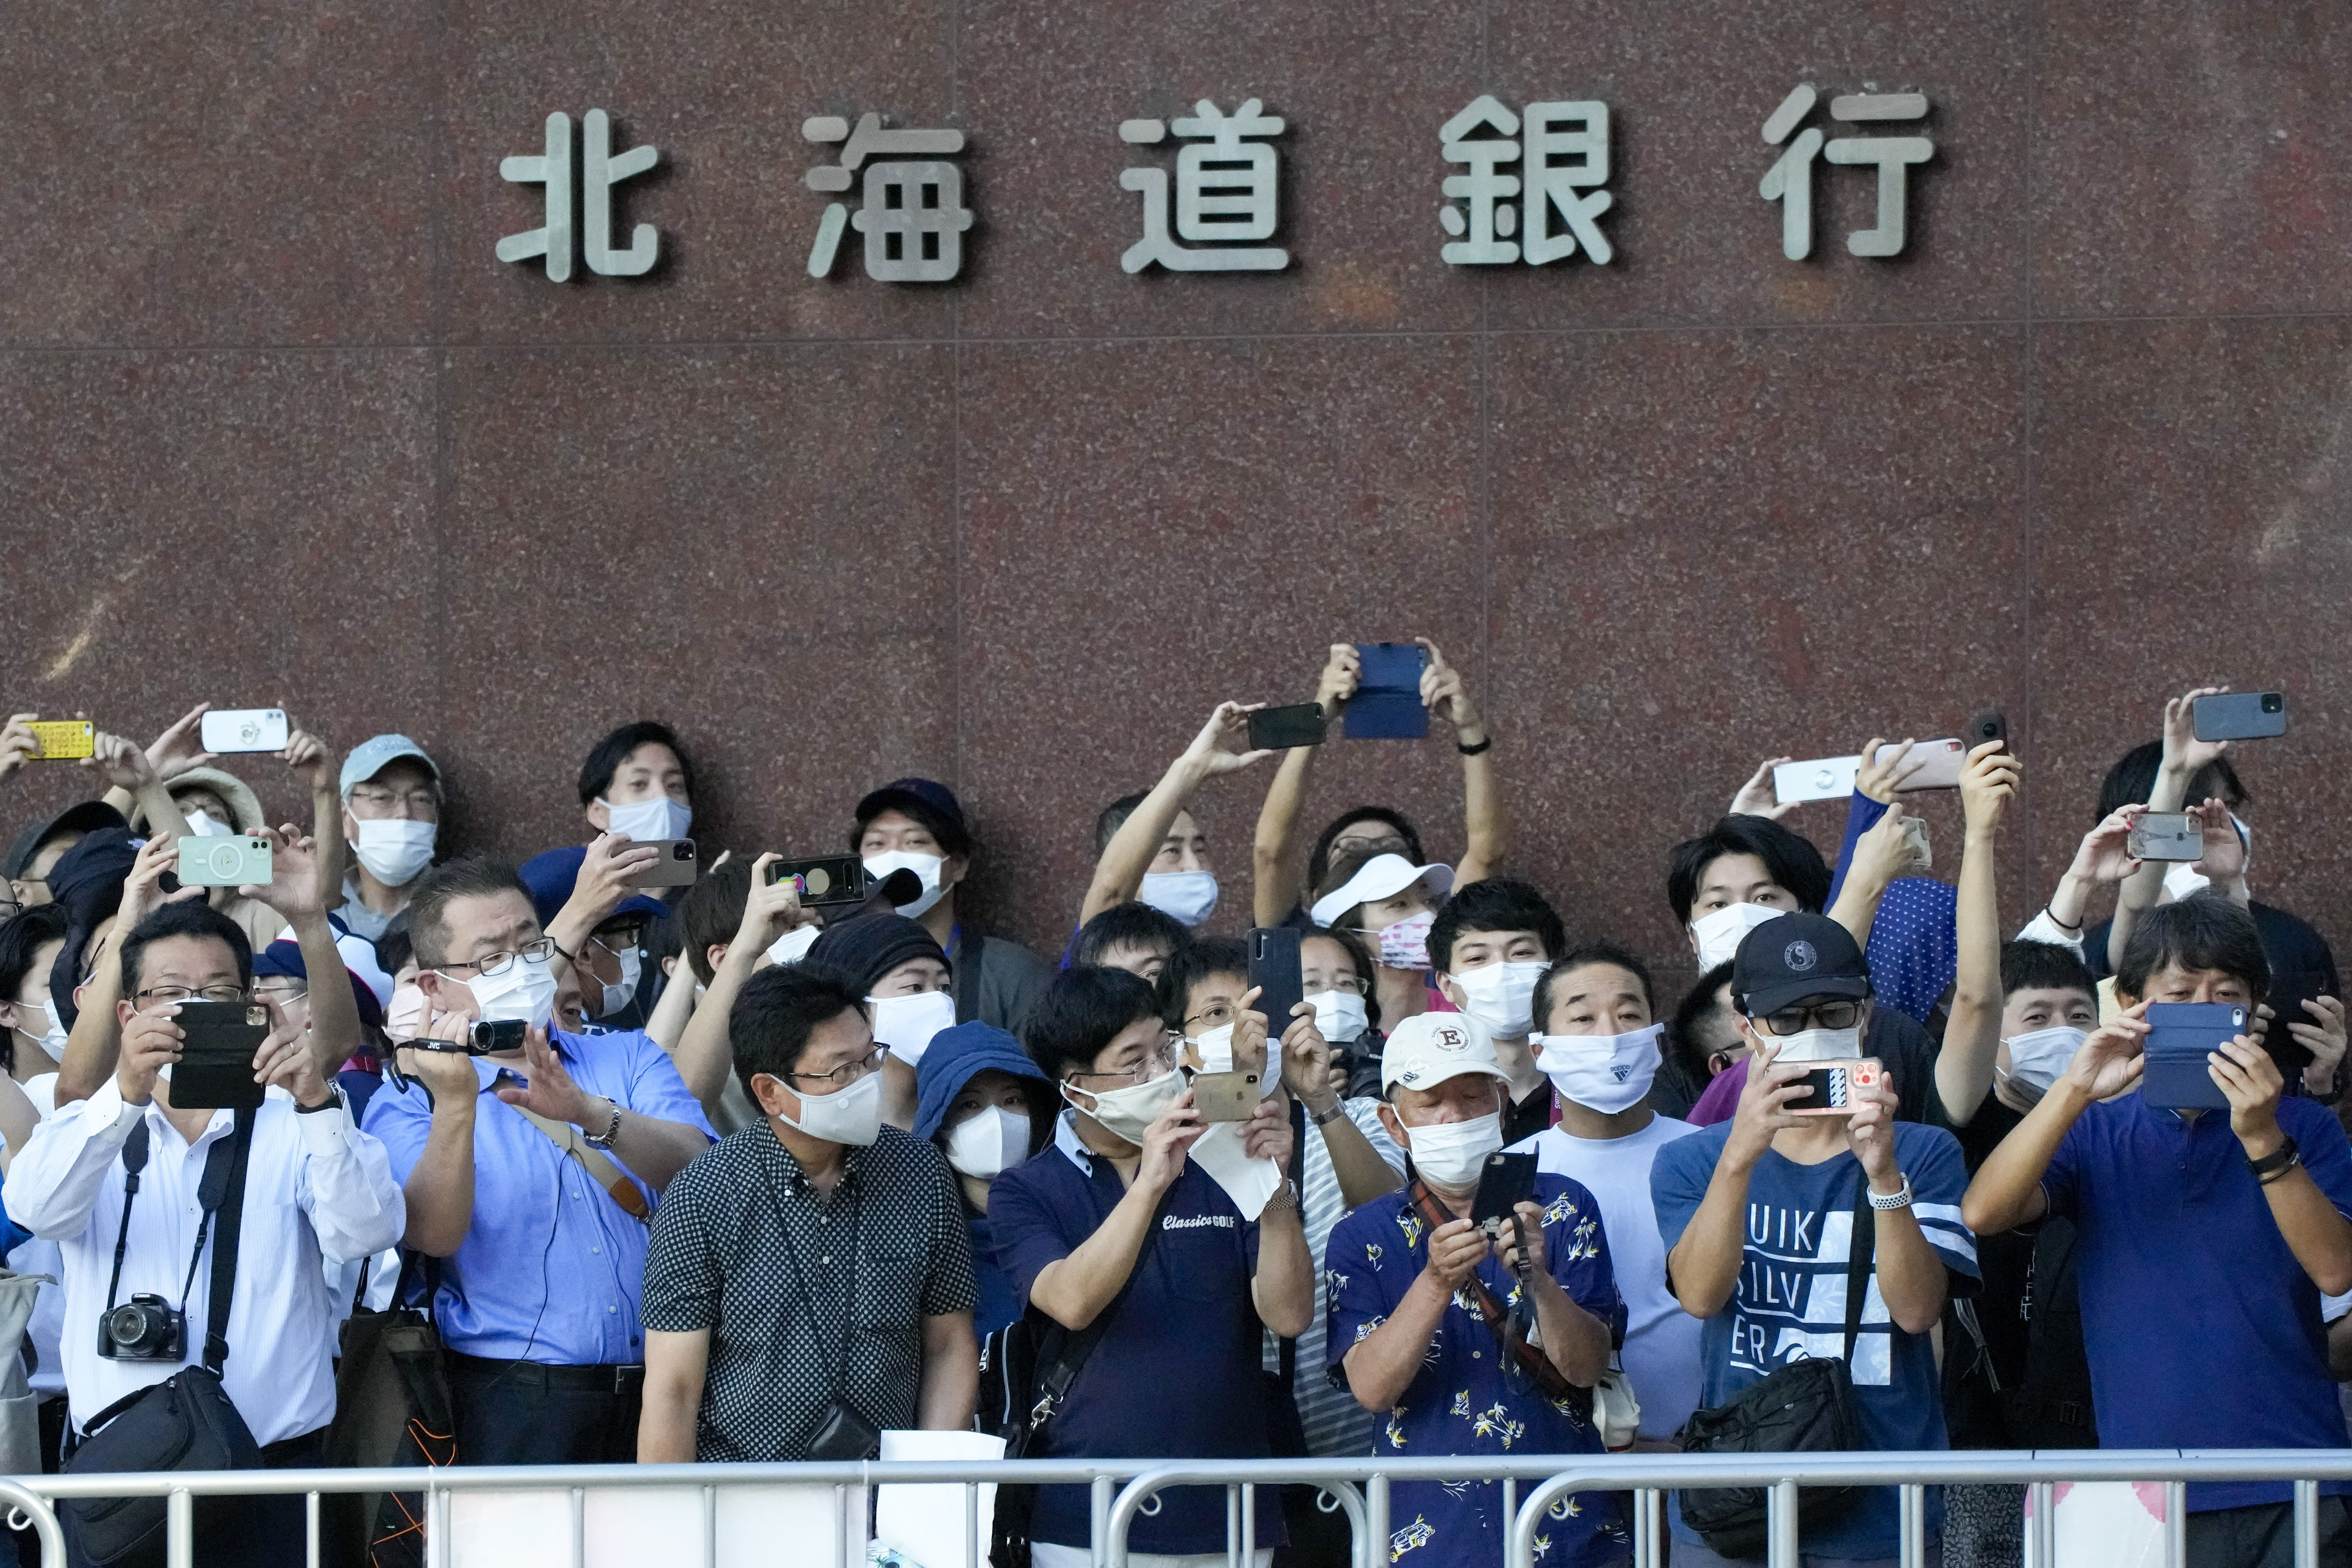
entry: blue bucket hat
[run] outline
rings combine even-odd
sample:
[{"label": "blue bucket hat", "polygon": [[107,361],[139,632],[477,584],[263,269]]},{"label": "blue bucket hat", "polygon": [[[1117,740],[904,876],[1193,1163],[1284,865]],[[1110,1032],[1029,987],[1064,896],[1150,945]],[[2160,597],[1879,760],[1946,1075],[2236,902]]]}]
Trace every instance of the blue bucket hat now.
[{"label": "blue bucket hat", "polygon": [[1052,1083],[1011,1034],[993,1026],[978,1021],[958,1025],[938,1033],[925,1050],[917,1069],[919,1101],[913,1133],[927,1142],[938,1132],[952,1102],[971,1079],[982,1071],[993,1069],[1048,1085]]}]

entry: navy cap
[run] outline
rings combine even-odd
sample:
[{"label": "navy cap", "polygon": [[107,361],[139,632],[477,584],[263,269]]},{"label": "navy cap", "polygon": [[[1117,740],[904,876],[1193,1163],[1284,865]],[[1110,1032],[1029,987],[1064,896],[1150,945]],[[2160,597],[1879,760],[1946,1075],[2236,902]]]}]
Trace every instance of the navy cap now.
[{"label": "navy cap", "polygon": [[970,828],[958,798],[947,786],[929,779],[908,776],[894,781],[866,795],[856,808],[855,820],[859,834],[874,817],[892,809],[900,810],[932,831],[948,855],[966,854],[971,845]]},{"label": "navy cap", "polygon": [[[252,956],[252,974],[257,981],[265,977],[293,977],[308,979],[306,963],[297,941],[288,939],[275,940]],[[357,974],[345,968],[343,972],[352,987],[355,1003],[362,1024],[373,1028],[383,1028],[383,1010],[373,989]]]},{"label": "navy cap", "polygon": [[0,875],[11,879],[22,878],[43,843],[66,833],[85,834],[107,827],[127,828],[128,823],[120,811],[101,800],[88,800],[68,807],[52,817],[26,827],[11,843],[4,864],[0,864]]},{"label": "navy cap", "polygon": [[1799,912],[1783,915],[1754,927],[1741,942],[1734,960],[1731,987],[1735,1005],[1749,1016],[1764,1016],[1810,998],[1864,999],[1871,994],[1868,965],[1859,946],[1843,925],[1823,915]]},{"label": "navy cap", "polygon": [[934,1036],[917,1068],[919,1103],[913,1131],[915,1137],[929,1140],[939,1131],[951,1104],[972,1077],[984,1070],[996,1070],[1046,1085],[1051,1083],[1010,1033],[991,1025],[977,1021],[953,1026]]}]

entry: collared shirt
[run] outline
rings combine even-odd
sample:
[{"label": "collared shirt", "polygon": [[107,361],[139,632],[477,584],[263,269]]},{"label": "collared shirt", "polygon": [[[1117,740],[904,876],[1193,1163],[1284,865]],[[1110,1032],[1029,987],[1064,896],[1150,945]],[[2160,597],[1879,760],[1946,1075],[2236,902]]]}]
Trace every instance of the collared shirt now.
[{"label": "collared shirt", "polygon": [[[1604,1447],[1591,1422],[1589,1392],[1555,1403],[1507,1372],[1506,1352],[1465,1288],[1450,1300],[1416,1372],[1390,1414],[1375,1452],[1418,1456],[1601,1453]],[[1407,1191],[1385,1194],[1353,1211],[1332,1234],[1326,1259],[1329,1290],[1328,1366],[1340,1377],[1346,1354],[1392,1315],[1428,1265],[1428,1228]],[[1509,1524],[1499,1481],[1393,1482],[1390,1557],[1438,1568],[1472,1568],[1499,1561]],[[1584,1187],[1567,1177],[1538,1173],[1532,1199],[1543,1207],[1545,1267],[1570,1299],[1606,1324],[1617,1322],[1620,1305],[1599,1208]],[[1581,1493],[1565,1500],[1536,1535],[1534,1560],[1549,1568],[1620,1561],[1631,1546],[1617,1493]],[[1517,1305],[1524,1289],[1490,1250],[1476,1268],[1476,1275],[1499,1303]]]},{"label": "collared shirt", "polygon": [[[474,1128],[475,1190],[470,1226],[457,1253],[445,1262],[436,1314],[445,1345],[466,1355],[572,1365],[635,1364],[644,1358],[639,1308],[648,1229],[518,1110],[489,1091],[503,1073],[520,1077],[520,1064],[475,1058],[480,1088]],[[586,1039],[553,1030],[550,1037],[572,1079],[586,1094],[609,1098],[633,1115],[680,1122],[714,1136],[666,1051],[641,1032]],[[422,1157],[430,1130],[430,1103],[420,1084],[403,1092],[388,1085],[370,1103],[364,1125],[389,1151],[393,1169],[404,1184]],[[638,1186],[649,1209],[660,1199],[613,1151],[607,1154]]]},{"label": "collared shirt", "polygon": [[[403,1194],[379,1142],[355,1130],[340,1106],[307,1114],[273,1094],[255,1113],[223,1374],[225,1390],[261,1445],[304,1435],[328,1425],[335,1411],[333,1308],[321,1264],[360,1258],[395,1244],[405,1224]],[[187,1358],[177,1362],[113,1360],[97,1355],[98,1320],[105,1307],[125,1197],[121,1147],[143,1117],[150,1149],[132,1210],[117,1303],[151,1292],[179,1305],[201,1217],[198,1189],[211,1148],[234,1131],[236,1112],[219,1110],[193,1145],[183,1139],[159,1105],[128,1106],[112,1079],[96,1093],[42,1121],[15,1158],[0,1197],[18,1223],[59,1244],[64,1268],[65,1327],[61,1347],[73,1420],[79,1427],[121,1397],[202,1362],[216,1215],[184,1301]]]},{"label": "collared shirt", "polygon": [[[1147,1243],[1124,1293],[1107,1310],[1109,1321],[1049,1427],[1041,1458],[1117,1457],[1263,1458],[1269,1456],[1267,1381],[1261,1370],[1262,1325],[1252,1297],[1260,1226],[1244,1219],[1223,1188],[1190,1160],[1160,1200]],[[1057,1121],[1054,1146],[993,1179],[988,1213],[998,1252],[1024,1303],[1044,1268],[1068,1256],[1100,1226],[1128,1190],[1109,1161],[1093,1156],[1079,1141],[1066,1111]],[[1224,1550],[1225,1501],[1223,1488],[1178,1488],[1163,1492],[1160,1513],[1137,1520],[1129,1542],[1138,1552],[1188,1553]],[[1031,1532],[1034,1541],[1083,1547],[1089,1540],[1089,1498],[1084,1485],[1040,1487]],[[1282,1541],[1279,1488],[1259,1488],[1255,1540],[1264,1546]]]},{"label": "collared shirt", "polygon": [[[2042,1181],[2052,1215],[2074,1220],[2078,1231],[2074,1260],[2100,1442],[2106,1447],[2263,1448],[2343,1447],[2347,1435],[2328,1368],[2320,1291],[2288,1247],[2225,1112],[2210,1110],[2188,1119],[2132,1094],[2088,1107],[2063,1138]],[[2336,1211],[2352,1218],[2352,1150],[2331,1109],[2289,1097],[2277,1105],[2279,1127],[2295,1141],[2305,1169]],[[2287,1482],[2191,1483],[2187,1499],[2190,1512],[2284,1500],[2292,1494]],[[2352,1484],[2329,1481],[2324,1492],[2352,1492]]]},{"label": "collared shirt", "polygon": [[974,1285],[961,1194],[935,1146],[887,1125],[871,1147],[846,1149],[842,1174],[829,1198],[809,1183],[794,1157],[764,1121],[727,1137],[688,1166],[671,1184],[656,1218],[645,1271],[645,1321],[649,1330],[711,1333],[697,1428],[697,1459],[702,1463],[802,1461],[824,1412],[836,1396],[883,1429],[910,1427],[916,1424],[926,1318],[973,1310]]}]

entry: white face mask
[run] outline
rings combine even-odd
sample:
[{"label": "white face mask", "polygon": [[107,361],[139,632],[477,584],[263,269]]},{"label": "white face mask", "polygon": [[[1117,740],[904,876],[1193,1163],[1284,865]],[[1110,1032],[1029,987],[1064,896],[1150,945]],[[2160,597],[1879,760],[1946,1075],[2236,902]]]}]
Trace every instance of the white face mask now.
[{"label": "white face mask", "polygon": [[622,835],[637,843],[684,837],[692,821],[693,810],[664,795],[646,800],[617,805],[599,800],[597,804],[605,805],[608,815],[608,832]]},{"label": "white face mask", "polygon": [[1316,1026],[1326,1041],[1333,1045],[1350,1044],[1361,1037],[1370,1025],[1365,1002],[1360,994],[1339,991],[1329,991],[1316,994],[1307,999],[1314,1005]]},{"label": "white face mask", "polygon": [[551,1019],[557,986],[551,961],[533,962],[518,959],[496,976],[473,975],[467,981],[481,1020],[493,1022],[520,1020],[536,1026],[546,1026]]},{"label": "white face mask", "polygon": [[877,1142],[882,1122],[882,1078],[878,1071],[866,1073],[845,1088],[828,1094],[815,1095],[796,1091],[802,1111],[798,1120],[779,1114],[777,1119],[813,1138],[828,1142],[855,1147],[867,1147]]},{"label": "white face mask", "polygon": [[946,890],[940,879],[945,859],[941,857],[904,851],[892,851],[864,858],[863,866],[877,881],[902,868],[915,872],[921,880],[922,891],[913,902],[893,906],[897,914],[917,920],[939,902]]},{"label": "white face mask", "polygon": [[781,937],[765,951],[773,964],[785,965],[800,962],[821,935],[824,928],[814,924],[795,928]]},{"label": "white face mask", "polygon": [[[64,1026],[52,999],[45,998],[39,1005],[46,1021],[46,1031],[34,1037],[41,1047],[54,1058],[61,1052],[67,1042],[69,1033]],[[17,1003],[15,1016],[21,1020],[29,1007],[28,1004]],[[19,1032],[31,1036],[31,1031],[20,1029]]]},{"label": "white face mask", "polygon": [[1205,1073],[1224,1073],[1234,1070],[1234,1063],[1232,1042],[1234,1026],[1229,1024],[1205,1032],[1190,1042],[1196,1049],[1201,1063],[1200,1071]]},{"label": "white face mask", "polygon": [[935,1035],[955,1024],[956,1005],[952,994],[946,992],[930,992],[911,995],[866,998],[872,1015],[874,1038],[908,1066],[917,1066]]},{"label": "white face mask", "polygon": [[2088,1037],[2086,1030],[2061,1025],[2006,1038],[2011,1058],[2010,1078],[2034,1099],[2045,1094],[2066,1071],[2074,1055]]},{"label": "white face mask", "polygon": [[1658,1045],[1664,1026],[1654,1024],[1638,1030],[1612,1036],[1560,1035],[1530,1037],[1536,1062],[1562,1097],[1602,1114],[1614,1114],[1635,1105],[1648,1092],[1660,1062]]},{"label": "white face mask", "polygon": [[1781,1037],[1759,1031],[1759,1039],[1780,1046],[1776,1062],[1806,1062],[1857,1059],[1861,1055],[1861,1029],[1858,1026],[1842,1029],[1813,1028]]},{"label": "white face mask", "polygon": [[1511,1039],[1527,1036],[1532,1025],[1532,998],[1536,984],[1549,965],[1541,962],[1510,962],[1489,964],[1449,976],[1462,994],[1462,1010],[1484,1024],[1497,1038]]},{"label": "white face mask", "polygon": [[1475,1186],[1487,1156],[1504,1146],[1499,1111],[1464,1121],[1406,1127],[1407,1143],[1414,1169],[1432,1185],[1454,1193]]},{"label": "white face mask", "polygon": [[961,1175],[987,1179],[1022,1163],[1027,1156],[1030,1136],[1030,1121],[1027,1114],[992,1105],[949,1131],[945,1152],[950,1168]]},{"label": "white face mask", "polygon": [[628,1005],[634,997],[642,974],[642,954],[638,949],[631,948],[618,954],[622,979],[616,984],[604,984],[603,988],[603,1006],[597,1016],[602,1017],[616,1015]]},{"label": "white face mask", "polygon": [[1139,900],[1169,915],[1189,930],[1204,924],[1218,905],[1219,889],[1214,874],[1206,871],[1145,873],[1138,895]]},{"label": "white face mask", "polygon": [[200,809],[184,814],[192,835],[198,837],[226,837],[232,835],[234,829],[211,816],[208,813]]},{"label": "white face mask", "polygon": [[352,844],[358,861],[380,882],[390,887],[405,886],[430,863],[436,845],[437,824],[410,818],[357,820],[358,837]]},{"label": "white face mask", "polygon": [[1173,1069],[1147,1082],[1091,1096],[1092,1105],[1082,1104],[1074,1095],[1086,1093],[1065,1083],[1060,1089],[1066,1100],[1075,1108],[1091,1116],[1106,1131],[1130,1143],[1140,1145],[1150,1125],[1187,1092],[1188,1085],[1181,1073]]},{"label": "white face mask", "polygon": [[1748,931],[1789,911],[1753,903],[1738,903],[1722,908],[1691,923],[1688,928],[1696,941],[1698,967],[1704,972],[1733,960]]}]

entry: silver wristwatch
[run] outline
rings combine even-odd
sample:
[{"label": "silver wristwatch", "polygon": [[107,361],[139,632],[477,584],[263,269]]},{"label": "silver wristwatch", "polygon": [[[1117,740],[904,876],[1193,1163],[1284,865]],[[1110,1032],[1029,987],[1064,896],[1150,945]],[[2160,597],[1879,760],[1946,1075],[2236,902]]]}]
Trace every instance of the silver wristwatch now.
[{"label": "silver wristwatch", "polygon": [[583,1131],[583,1141],[593,1147],[608,1151],[613,1148],[621,1130],[625,1113],[619,1103],[614,1100],[612,1119],[606,1129],[601,1133]]},{"label": "silver wristwatch", "polygon": [[1866,1191],[1870,1206],[1874,1210],[1887,1211],[1909,1207],[1914,1200],[1914,1192],[1907,1173],[1898,1172],[1903,1185],[1896,1194],[1881,1195],[1874,1191]]}]

